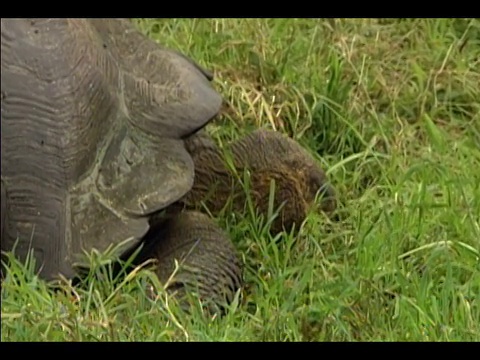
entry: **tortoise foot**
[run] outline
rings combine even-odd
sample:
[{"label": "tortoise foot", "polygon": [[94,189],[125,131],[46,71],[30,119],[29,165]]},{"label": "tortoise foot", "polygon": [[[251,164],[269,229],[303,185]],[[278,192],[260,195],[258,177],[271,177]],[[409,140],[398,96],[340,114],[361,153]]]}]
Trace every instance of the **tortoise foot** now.
[{"label": "tortoise foot", "polygon": [[143,240],[144,245],[133,262],[140,264],[153,259],[155,263],[155,272],[166,289],[178,298],[182,306],[188,306],[188,296],[193,293],[197,294],[202,303],[209,308],[221,309],[232,302],[236,293],[242,287],[242,265],[234,246],[224,231],[211,219],[206,215],[196,211],[186,211],[167,215],[161,219],[156,219]]}]

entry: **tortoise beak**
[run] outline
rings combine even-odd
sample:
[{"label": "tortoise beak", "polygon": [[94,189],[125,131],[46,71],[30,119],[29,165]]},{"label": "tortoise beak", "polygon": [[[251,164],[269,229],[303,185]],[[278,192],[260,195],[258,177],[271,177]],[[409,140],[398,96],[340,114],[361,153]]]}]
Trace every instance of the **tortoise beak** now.
[{"label": "tortoise beak", "polygon": [[337,208],[336,191],[330,184],[326,183],[321,186],[318,192],[318,200],[320,205],[320,209],[327,213],[331,213]]}]

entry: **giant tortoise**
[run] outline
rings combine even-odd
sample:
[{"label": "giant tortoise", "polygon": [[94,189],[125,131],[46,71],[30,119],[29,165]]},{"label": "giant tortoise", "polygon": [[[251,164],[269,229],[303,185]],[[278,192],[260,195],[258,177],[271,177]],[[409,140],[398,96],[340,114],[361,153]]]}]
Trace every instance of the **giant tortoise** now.
[{"label": "giant tortoise", "polygon": [[223,149],[219,148],[203,129],[219,112],[223,100],[210,84],[213,75],[182,54],[164,48],[137,31],[128,19],[1,19],[1,248],[23,259],[32,251],[39,275],[48,280],[74,277],[78,268],[86,264],[86,254],[115,247],[123,258],[142,247],[136,263],[152,258],[157,261],[157,274],[163,282],[170,278],[178,260],[185,266],[177,272],[171,287],[197,286],[202,297],[229,301],[242,282],[241,264],[232,243],[210,217],[200,212],[205,205],[215,215],[231,200],[234,210],[240,210],[246,201],[246,194],[239,186],[243,171],[250,170],[252,199],[260,212],[267,212],[272,180],[276,187],[275,205],[281,209],[271,228],[274,232],[299,226],[318,192],[323,193],[322,209],[329,211],[335,207],[334,192],[328,184],[324,173],[311,156],[294,141],[273,131],[258,130]]}]

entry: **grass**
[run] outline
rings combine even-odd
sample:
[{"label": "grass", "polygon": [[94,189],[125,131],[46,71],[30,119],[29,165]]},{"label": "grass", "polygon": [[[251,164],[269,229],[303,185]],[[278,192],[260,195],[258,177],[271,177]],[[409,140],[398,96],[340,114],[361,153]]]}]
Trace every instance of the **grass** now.
[{"label": "grass", "polygon": [[[118,282],[107,281],[100,265],[103,256],[93,257],[94,269],[85,287],[71,290],[72,295],[52,291],[26,267],[14,261],[2,286],[1,341],[418,341],[480,341],[480,20],[458,19],[136,19],[140,29],[164,45],[179,50],[215,72],[214,86],[225,98],[225,107],[208,129],[220,143],[235,139],[258,127],[274,128],[293,137],[310,149],[327,170],[340,196],[340,222],[331,222],[320,214],[311,213],[297,237],[282,233],[280,243],[268,236],[264,219],[259,219],[253,210],[219,217],[218,223],[230,234],[245,264],[246,287],[240,301],[234,303],[224,317],[207,317],[197,306],[187,315],[162,290],[162,286],[149,271],[139,271]],[[147,292],[153,285],[159,294],[153,298]]]}]

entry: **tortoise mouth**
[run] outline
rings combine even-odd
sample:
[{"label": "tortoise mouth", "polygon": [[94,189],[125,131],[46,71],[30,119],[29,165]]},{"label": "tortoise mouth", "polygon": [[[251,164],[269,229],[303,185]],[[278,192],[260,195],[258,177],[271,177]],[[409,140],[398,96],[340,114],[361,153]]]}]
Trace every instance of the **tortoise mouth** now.
[{"label": "tortoise mouth", "polygon": [[337,206],[336,192],[332,186],[328,183],[324,183],[317,192],[316,197],[316,203],[320,203],[320,209],[326,213],[330,213],[336,210]]}]

